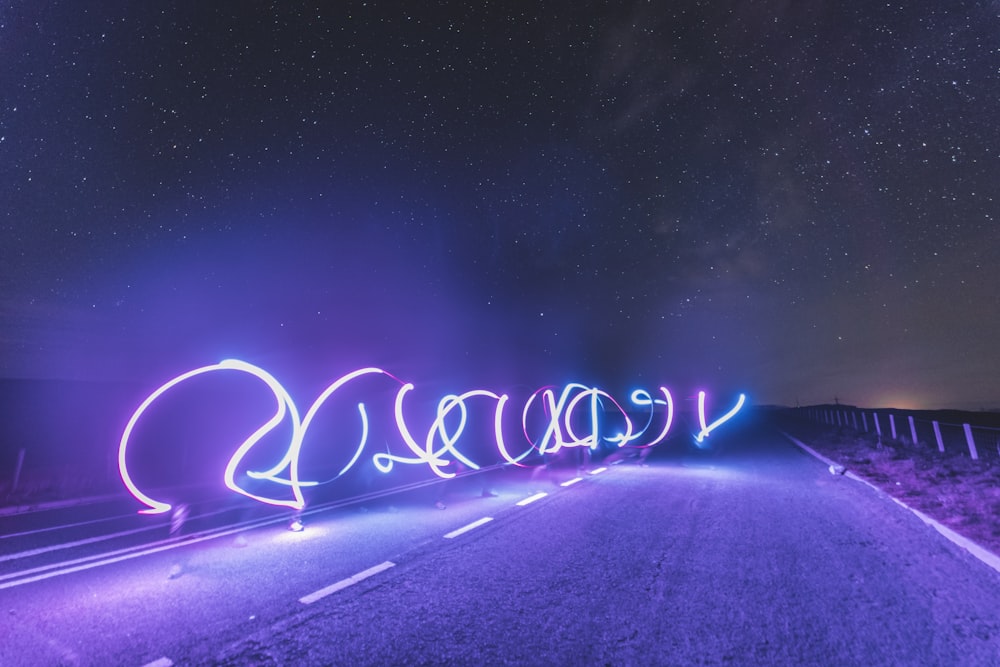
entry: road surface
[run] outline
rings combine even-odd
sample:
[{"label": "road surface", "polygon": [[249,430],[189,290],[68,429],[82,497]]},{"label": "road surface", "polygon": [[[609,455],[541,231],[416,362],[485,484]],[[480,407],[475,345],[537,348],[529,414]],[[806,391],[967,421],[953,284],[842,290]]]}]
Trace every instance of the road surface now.
[{"label": "road surface", "polygon": [[[55,524],[97,520],[102,510],[109,521],[35,534],[0,518],[0,615],[0,665],[384,665],[388,664],[837,665],[1000,665],[1000,576],[871,487],[828,473],[826,466],[798,450],[764,421],[749,419],[713,434],[704,452],[677,438],[652,456],[644,468],[631,459],[580,475],[568,468],[534,478],[508,471],[496,479],[497,497],[482,498],[475,483],[451,489],[444,512],[433,507],[438,492],[428,488],[379,500],[324,509],[308,516],[304,533],[288,532],[284,515],[261,514],[262,525],[235,533],[222,520],[191,528],[180,542],[167,540],[164,519],[119,513],[120,508],[62,511]],[[59,540],[83,542],[102,533],[139,532],[61,549]],[[537,491],[548,494],[523,506]]]}]

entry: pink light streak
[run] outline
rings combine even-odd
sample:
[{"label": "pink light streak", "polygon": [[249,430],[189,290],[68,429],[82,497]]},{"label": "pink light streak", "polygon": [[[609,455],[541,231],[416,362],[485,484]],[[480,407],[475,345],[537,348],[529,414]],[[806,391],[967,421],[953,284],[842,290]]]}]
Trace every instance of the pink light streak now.
[{"label": "pink light streak", "polygon": [[142,416],[157,399],[174,387],[194,377],[213,372],[231,370],[247,373],[264,381],[274,394],[277,406],[275,414],[239,446],[227,466],[224,476],[226,486],[234,491],[263,502],[300,508],[304,505],[297,479],[297,466],[292,466],[290,477],[294,501],[285,501],[259,497],[244,490],[235,483],[233,477],[237,464],[257,442],[284,420],[286,414],[291,414],[294,432],[301,429],[299,419],[292,399],[276,379],[261,368],[238,360],[225,360],[217,364],[201,367],[180,375],[163,384],[148,396],[130,417],[119,443],[118,463],[120,475],[124,483],[133,496],[148,508],[139,512],[145,514],[157,514],[170,511],[171,504],[157,500],[143,493],[135,484],[127,469],[127,450],[133,430]]},{"label": "pink light streak", "polygon": [[[399,384],[394,403],[395,428],[409,455],[384,452],[373,453],[371,460],[378,470],[388,473],[397,465],[425,465],[438,477],[448,479],[457,473],[444,469],[456,461],[473,470],[482,467],[460,449],[460,442],[467,429],[472,402],[492,404],[493,441],[502,460],[519,466],[533,451],[541,455],[553,454],[568,446],[596,450],[602,441],[620,447],[651,448],[665,441],[674,420],[674,403],[669,389],[660,386],[661,399],[640,388],[630,393],[631,406],[649,413],[644,427],[636,429],[629,412],[605,390],[572,382],[559,389],[545,386],[530,395],[522,408],[521,425],[527,446],[519,454],[511,453],[504,430],[504,411],[511,397],[482,388],[441,397],[435,413],[419,443],[404,412],[404,399],[415,387],[380,368],[366,367],[345,374],[326,386],[301,417],[288,391],[274,377],[260,367],[238,360],[225,360],[213,365],[202,366],[172,378],[147,396],[129,418],[119,443],[118,461],[121,478],[131,494],[145,506],[139,513],[156,514],[170,511],[171,504],[147,495],[137,486],[128,469],[130,446],[137,424],[155,402],[172,389],[197,376],[220,371],[234,371],[255,377],[270,389],[275,399],[274,413],[237,447],[224,468],[223,481],[228,489],[260,502],[300,510],[306,505],[302,489],[319,483],[301,479],[299,461],[305,438],[318,413],[337,392],[356,379],[367,376],[385,375]],[[286,449],[275,464],[263,470],[246,470],[248,478],[269,482],[283,490],[281,498],[250,492],[238,484],[235,477],[252,448],[287,419],[291,424],[291,435]],[[705,392],[701,391],[698,400],[699,433],[695,437],[698,443],[738,413],[746,399],[742,393],[735,407],[708,425],[705,413]],[[346,473],[361,460],[369,439],[370,425],[364,402],[356,403],[362,432],[351,456],[334,479]],[[623,421],[625,430],[607,438],[600,431],[607,419],[605,405]],[[542,408],[544,433],[537,441],[529,435],[529,413]],[[654,420],[657,406],[663,406],[663,423],[653,438],[644,440]]]}]

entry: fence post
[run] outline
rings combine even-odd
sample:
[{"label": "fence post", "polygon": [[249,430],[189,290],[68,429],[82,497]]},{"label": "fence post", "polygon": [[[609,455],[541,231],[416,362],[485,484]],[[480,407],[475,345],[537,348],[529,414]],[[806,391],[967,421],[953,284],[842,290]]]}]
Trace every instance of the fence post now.
[{"label": "fence post", "polygon": [[889,418],[890,422],[891,434],[892,439],[895,440],[897,439],[897,433],[895,424],[894,415],[890,412]]},{"label": "fence post", "polygon": [[880,425],[877,413],[873,413],[874,423],[877,434],[878,434],[879,438],[881,438],[882,434]]},{"label": "fence post", "polygon": [[916,430],[915,425],[914,417],[912,415],[908,417],[913,444],[916,446],[918,443]]},{"label": "fence post", "polygon": [[975,443],[973,437],[971,427],[969,424],[963,424],[964,429],[971,458],[974,460],[978,460],[978,454]]},{"label": "fence post", "polygon": [[11,492],[16,491],[19,484],[19,480],[22,470],[25,453],[25,449],[21,448],[18,453],[18,456],[12,483]]},{"label": "fence post", "polygon": [[938,421],[933,421],[932,423],[938,447],[939,452],[943,453],[945,451],[943,442]]}]

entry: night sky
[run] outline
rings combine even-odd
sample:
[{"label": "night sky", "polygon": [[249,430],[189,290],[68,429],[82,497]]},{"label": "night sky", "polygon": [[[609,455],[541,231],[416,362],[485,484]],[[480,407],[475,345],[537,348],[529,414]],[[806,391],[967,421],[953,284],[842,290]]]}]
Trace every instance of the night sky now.
[{"label": "night sky", "polygon": [[295,391],[361,366],[381,365],[416,383],[460,389],[577,380],[619,388],[665,384],[678,392],[743,390],[758,404],[852,403],[868,407],[1000,409],[1000,121],[1000,10],[995,2],[869,1],[473,2],[25,2],[3,2],[0,22],[0,377],[159,383],[176,373],[234,356],[264,366]]}]

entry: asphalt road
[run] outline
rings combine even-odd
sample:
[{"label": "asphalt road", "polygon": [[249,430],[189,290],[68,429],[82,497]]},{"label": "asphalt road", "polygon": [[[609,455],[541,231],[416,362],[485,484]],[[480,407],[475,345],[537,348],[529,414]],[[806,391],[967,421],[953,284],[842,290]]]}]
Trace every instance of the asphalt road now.
[{"label": "asphalt road", "polygon": [[[497,498],[482,498],[476,485],[451,490],[446,511],[434,509],[430,490],[315,513],[302,534],[285,531],[283,518],[245,532],[246,547],[225,530],[206,528],[180,544],[144,539],[139,545],[115,546],[127,559],[23,584],[34,557],[13,558],[7,547],[0,591],[0,665],[280,664],[285,665],[489,664],[740,665],[1000,665],[1000,575],[946,540],[888,498],[857,482],[830,474],[823,464],[802,453],[764,423],[717,430],[710,450],[701,452],[674,440],[642,467],[629,460],[563,488],[575,470],[533,480],[509,473],[496,480]],[[109,547],[86,545],[59,551],[61,560],[106,557]],[[538,490],[549,494],[524,507],[514,504]],[[491,520],[452,537],[444,536],[489,516]],[[174,580],[166,575],[177,564],[183,569]]]}]

